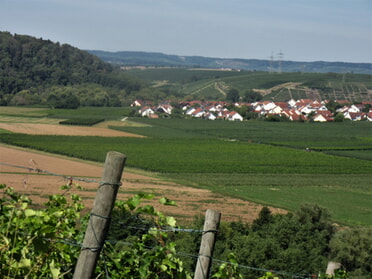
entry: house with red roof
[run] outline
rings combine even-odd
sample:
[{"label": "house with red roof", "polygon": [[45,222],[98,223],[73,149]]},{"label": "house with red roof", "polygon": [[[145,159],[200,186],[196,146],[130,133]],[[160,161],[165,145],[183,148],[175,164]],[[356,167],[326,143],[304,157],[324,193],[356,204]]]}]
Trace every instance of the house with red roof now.
[{"label": "house with red roof", "polygon": [[344,113],[344,119],[348,119],[354,121],[358,121],[362,120],[365,116],[365,114],[360,112],[352,112],[346,111],[348,112]]},{"label": "house with red roof", "polygon": [[366,114],[366,120],[368,121],[372,121],[372,111],[370,111],[370,112]]},{"label": "house with red roof", "polygon": [[150,116],[155,114],[155,111],[151,108],[148,106],[146,106],[142,108],[137,112],[143,117],[150,117]]},{"label": "house with red roof", "polygon": [[225,119],[229,120],[230,121],[243,121],[243,117],[237,112],[235,111],[227,112],[229,111],[225,112]]},{"label": "house with red roof", "polygon": [[333,115],[331,111],[326,111],[320,110],[312,118],[314,122],[327,122],[334,121]]}]

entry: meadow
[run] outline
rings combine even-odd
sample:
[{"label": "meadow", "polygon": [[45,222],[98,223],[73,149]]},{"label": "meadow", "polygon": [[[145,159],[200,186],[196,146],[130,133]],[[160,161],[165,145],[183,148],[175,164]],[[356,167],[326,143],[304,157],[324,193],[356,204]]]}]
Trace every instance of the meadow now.
[{"label": "meadow", "polygon": [[[372,124],[367,122],[321,123],[276,123],[261,121],[234,122],[175,119],[132,119],[127,127],[110,127],[113,129],[145,135],[147,138],[115,138],[99,137],[28,135],[22,134],[0,133],[0,141],[2,142],[90,160],[102,162],[107,151],[114,150],[127,154],[127,166],[150,171],[163,178],[198,188],[208,189],[216,192],[266,205],[270,205],[293,211],[305,203],[315,203],[328,208],[336,222],[348,225],[372,226],[372,129]],[[313,152],[307,152],[305,148],[310,148]]]}]

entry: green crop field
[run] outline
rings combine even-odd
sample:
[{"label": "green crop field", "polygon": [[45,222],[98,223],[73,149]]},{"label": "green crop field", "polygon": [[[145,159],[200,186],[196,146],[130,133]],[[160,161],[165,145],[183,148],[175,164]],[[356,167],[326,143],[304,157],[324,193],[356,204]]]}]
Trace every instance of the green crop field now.
[{"label": "green crop field", "polygon": [[319,123],[274,122],[264,121],[246,121],[240,122],[216,121],[173,119],[138,119],[137,121],[146,125],[141,127],[111,127],[111,128],[128,132],[135,133],[151,137],[171,137],[175,138],[180,137],[203,137],[216,138],[234,141],[262,143],[279,146],[283,146],[301,149],[309,148],[313,150],[328,152],[354,152],[349,157],[356,158],[363,157],[363,159],[372,160],[372,124],[368,122]]},{"label": "green crop field", "polygon": [[[173,119],[131,119],[140,123],[139,127],[111,127],[116,129],[145,135],[147,138],[119,138],[29,135],[6,133],[0,134],[1,142],[102,162],[108,151],[115,150],[127,154],[127,166],[152,171],[165,178],[195,187],[209,189],[216,192],[267,205],[275,206],[290,210],[294,210],[304,203],[315,203],[328,208],[336,221],[343,224],[372,226],[372,141],[371,124],[367,122],[349,123],[277,123],[258,121],[235,122]],[[306,152],[305,147],[311,148],[313,152]]]}]

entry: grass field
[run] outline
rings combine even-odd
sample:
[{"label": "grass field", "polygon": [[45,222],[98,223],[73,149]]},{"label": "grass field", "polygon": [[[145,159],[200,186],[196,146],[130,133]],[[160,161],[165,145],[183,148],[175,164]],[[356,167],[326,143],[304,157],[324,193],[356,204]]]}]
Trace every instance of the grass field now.
[{"label": "grass field", "polygon": [[[152,171],[163,177],[194,187],[208,189],[213,191],[266,205],[270,205],[290,210],[294,210],[304,203],[315,203],[328,208],[336,221],[342,224],[372,226],[372,132],[372,124],[367,122],[349,123],[279,123],[252,121],[239,123],[235,122],[169,119],[133,119],[129,127],[115,127],[115,129],[145,135],[147,138],[123,138],[29,135],[5,133],[0,134],[0,141],[11,144],[29,147],[55,153],[102,162],[107,151],[114,150],[125,153],[128,158],[126,166]],[[305,147],[313,148],[314,152],[306,152]],[[101,117],[98,110],[95,117]]]}]

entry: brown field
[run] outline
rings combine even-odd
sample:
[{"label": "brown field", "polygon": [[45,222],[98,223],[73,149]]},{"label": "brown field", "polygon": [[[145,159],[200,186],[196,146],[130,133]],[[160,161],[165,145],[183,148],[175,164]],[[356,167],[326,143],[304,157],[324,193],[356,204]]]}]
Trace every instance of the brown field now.
[{"label": "brown field", "polygon": [[[49,195],[62,192],[59,187],[71,181],[69,177],[73,177],[72,182],[82,186],[84,190],[74,189],[70,191],[78,193],[83,199],[84,203],[88,209],[92,207],[98,183],[77,181],[74,177],[82,178],[89,180],[99,181],[102,173],[102,166],[96,163],[72,159],[65,157],[8,146],[0,145],[0,183],[14,188],[19,192],[29,195],[34,202],[41,205]],[[152,175],[133,170],[124,170],[121,187],[117,199],[124,200],[139,192],[151,193],[156,196],[155,200],[146,202],[154,205],[157,209],[166,214],[175,217],[181,223],[186,223],[198,215],[204,215],[207,209],[214,209],[222,212],[222,221],[239,221],[250,222],[257,217],[262,206],[242,200],[231,198],[202,189],[198,189],[160,180]],[[0,128],[22,133],[54,134],[63,135],[137,136],[102,128],[62,126],[42,124],[8,123],[0,123]],[[178,206],[162,206],[156,200],[164,196],[176,202]],[[37,170],[43,170],[60,175],[40,174]],[[271,208],[274,213],[284,212],[283,210]],[[29,169],[15,167],[7,165],[21,166]]]},{"label": "brown field", "polygon": [[33,123],[0,123],[0,129],[8,130],[15,133],[19,133],[43,135],[61,135],[84,136],[95,136],[118,137],[143,137],[138,135],[112,130],[98,127],[75,126],[61,125],[56,125]]},{"label": "brown field", "polygon": [[[175,216],[178,221],[187,221],[192,220],[193,216],[204,214],[207,209],[213,209],[221,211],[223,221],[239,220],[249,222],[256,218],[262,207],[256,204],[216,194],[206,190],[188,187],[169,182],[162,181],[156,178],[131,172],[124,171],[122,181],[123,184],[120,189],[118,199],[124,200],[138,192],[152,193],[157,197],[151,203],[157,208],[168,215]],[[102,171],[102,167],[94,163],[78,161],[63,157],[27,151],[26,150],[5,146],[0,146],[1,163],[35,169],[30,170],[4,165],[0,165],[1,183],[14,188],[19,192],[29,195],[36,204],[41,204],[47,200],[48,195],[62,192],[59,187],[70,182],[69,177],[77,177],[86,179],[99,181]],[[79,181],[72,179],[72,183],[76,183],[84,188],[83,191],[74,189],[72,192],[77,193],[82,197],[87,208],[92,206],[98,183],[90,183]],[[162,206],[157,203],[157,198],[164,196],[177,202],[177,207]],[[45,174],[39,174],[37,170],[43,170],[64,176],[57,176]],[[276,209],[271,209],[275,212],[281,212]]]}]

